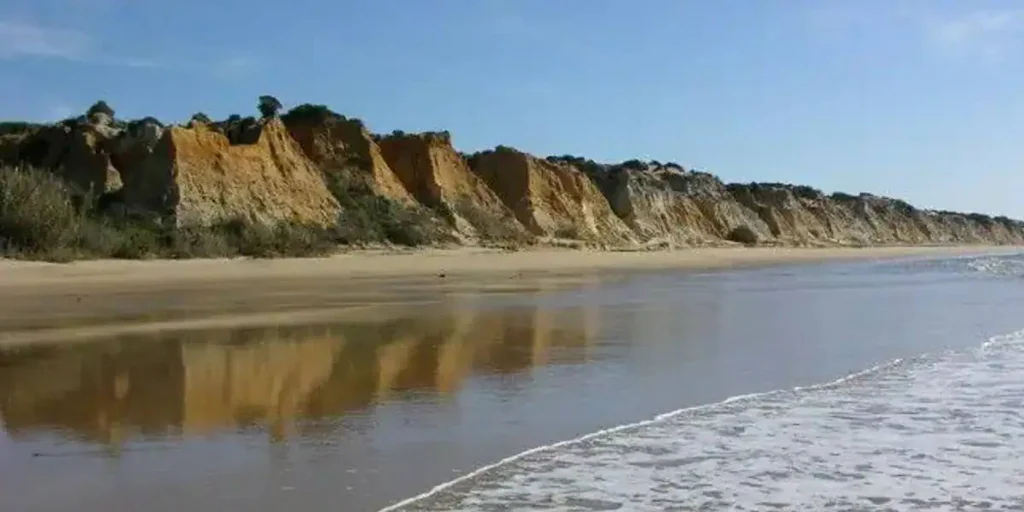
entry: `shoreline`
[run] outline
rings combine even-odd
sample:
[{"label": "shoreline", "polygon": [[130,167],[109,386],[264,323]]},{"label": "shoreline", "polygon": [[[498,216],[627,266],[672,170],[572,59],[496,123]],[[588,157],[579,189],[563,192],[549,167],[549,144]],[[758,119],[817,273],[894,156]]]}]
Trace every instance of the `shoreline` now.
[{"label": "shoreline", "polygon": [[541,249],[513,252],[475,248],[400,252],[361,251],[311,259],[238,260],[102,260],[61,263],[0,260],[0,346],[54,343],[130,335],[150,335],[168,331],[309,323],[378,314],[387,307],[419,307],[463,293],[525,292],[654,272],[723,270],[754,267],[1021,252],[1024,248],[1009,246],[897,246],[853,248],[704,248],[635,252],[589,251],[566,249]]},{"label": "shoreline", "polygon": [[640,271],[645,270],[708,270],[740,267],[931,256],[951,256],[1024,251],[1024,246],[965,245],[961,246],[923,246],[815,247],[723,247],[636,251],[597,250],[562,248],[544,248],[513,251],[475,247],[400,251],[392,250],[361,250],[314,258],[137,260],[83,260],[66,263],[0,259],[0,293],[13,287],[35,287],[58,284],[63,287],[109,285],[127,287],[140,284],[192,281],[223,282],[234,280],[319,278],[392,278],[415,277],[458,277],[505,272],[537,274],[578,274],[596,270]]}]

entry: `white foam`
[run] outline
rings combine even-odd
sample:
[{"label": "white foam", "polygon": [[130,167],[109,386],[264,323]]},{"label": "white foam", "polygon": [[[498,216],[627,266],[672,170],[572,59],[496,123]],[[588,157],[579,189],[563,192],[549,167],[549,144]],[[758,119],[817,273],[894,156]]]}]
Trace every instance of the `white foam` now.
[{"label": "white foam", "polygon": [[1014,254],[1010,255],[988,256],[971,259],[967,261],[967,265],[971,270],[982,273],[997,276],[1020,277],[1024,276],[1024,257],[1020,254]]},{"label": "white foam", "polygon": [[1009,334],[1001,335],[992,337],[981,346],[982,350],[990,349],[1002,346],[1015,345],[1024,343],[1024,330],[1020,330]]},{"label": "white foam", "polygon": [[[924,503],[943,505],[956,488],[989,503],[1004,503],[1011,489],[1024,487],[1024,445],[1004,442],[1000,434],[1024,436],[1024,423],[1013,408],[990,405],[992,400],[1024,404],[1024,386],[1014,385],[1024,368],[1024,350],[1013,351],[1010,358],[992,357],[983,348],[997,346],[1024,348],[1024,330],[990,339],[976,352],[945,355],[937,359],[894,360],[822,384],[732,397],[722,402],[677,410],[640,422],[619,426],[519,453],[385,508],[381,512],[423,506],[428,510],[471,510],[535,502],[583,509],[614,505],[659,509],[669,506],[726,506],[737,502],[764,509],[773,503],[788,509],[819,509],[827,503],[842,503],[850,506],[887,503],[909,509]],[[963,411],[961,417],[945,418],[949,410]],[[947,467],[936,461],[944,458],[954,462]]]}]

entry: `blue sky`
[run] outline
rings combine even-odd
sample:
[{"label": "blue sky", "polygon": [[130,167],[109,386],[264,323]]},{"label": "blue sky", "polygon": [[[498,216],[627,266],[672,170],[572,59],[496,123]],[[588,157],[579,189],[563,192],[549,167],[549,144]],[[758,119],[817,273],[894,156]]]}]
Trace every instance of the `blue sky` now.
[{"label": "blue sky", "polygon": [[785,181],[850,192],[866,191],[906,198],[918,206],[1024,216],[1024,2],[933,0],[410,0],[270,2],[266,0],[5,0],[0,5],[0,98],[0,119],[50,120],[81,112],[96,99],[104,98],[124,117],[156,116],[166,121],[182,121],[198,110],[219,118],[231,113],[254,114],[257,95],[274,94],[288,106],[303,102],[324,103],[342,113],[363,118],[374,131],[449,129],[458,148],[467,152],[504,143],[540,155],[570,153],[605,161],[651,158],[711,171],[730,181]]}]

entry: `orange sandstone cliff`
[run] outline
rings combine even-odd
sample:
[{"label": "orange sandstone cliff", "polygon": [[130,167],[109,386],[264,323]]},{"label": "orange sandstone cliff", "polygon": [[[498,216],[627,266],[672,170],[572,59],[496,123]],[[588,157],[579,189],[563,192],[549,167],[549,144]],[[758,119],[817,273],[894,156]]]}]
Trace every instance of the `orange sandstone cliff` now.
[{"label": "orange sandstone cliff", "polygon": [[339,212],[339,205],[327,188],[318,170],[307,158],[279,119],[272,118],[261,125],[253,143],[232,144],[226,135],[204,123],[195,123],[190,127],[171,127],[166,131],[149,156],[124,175],[124,201],[129,207],[157,212],[174,219],[177,225],[211,225],[238,218],[265,223],[285,221],[324,226],[333,225]]},{"label": "orange sandstone cliff", "polygon": [[619,246],[634,242],[635,235],[612,210],[608,202],[594,183],[581,171],[567,164],[543,160],[511,148],[500,146],[494,150],[475,154],[469,159],[472,170],[482,178],[529,231],[540,237],[573,239],[600,243],[606,245]]},{"label": "orange sandstone cliff", "polygon": [[349,119],[329,111],[325,109],[307,113],[293,111],[282,117],[291,135],[297,142],[305,155],[325,173],[329,181],[334,180],[351,188],[365,186],[377,194],[404,203],[413,203],[414,199],[389,166],[376,142],[363,123],[357,119]]},{"label": "orange sandstone cliff", "polygon": [[480,177],[473,173],[468,164],[454,148],[447,132],[429,132],[415,135],[395,134],[381,139],[380,147],[385,159],[408,191],[422,204],[442,213],[468,241],[492,238],[505,239],[522,239],[527,236],[527,231],[514,215]]},{"label": "orange sandstone cliff", "polygon": [[1024,244],[1024,223],[1005,217],[918,209],[900,200],[865,194],[826,194],[811,187],[773,183],[726,184],[716,176],[670,164],[632,160],[612,165],[570,156],[540,158],[503,146],[465,158],[454,148],[448,132],[375,136],[359,120],[346,118],[320,105],[302,105],[279,117],[268,111],[261,120],[234,116],[217,124],[198,114],[187,125],[167,127],[152,117],[130,122],[116,120],[111,109],[100,101],[84,116],[54,124],[0,123],[0,163],[9,166],[31,166],[46,169],[63,179],[78,197],[97,199],[98,212],[160,218],[173,226],[210,226],[238,219],[267,224],[294,223],[332,228],[333,242],[360,243],[359,229],[372,233],[371,240],[412,245],[456,240],[465,244],[500,242],[516,245],[568,239],[604,247],[728,245],[732,244],[818,246],[909,244]]}]

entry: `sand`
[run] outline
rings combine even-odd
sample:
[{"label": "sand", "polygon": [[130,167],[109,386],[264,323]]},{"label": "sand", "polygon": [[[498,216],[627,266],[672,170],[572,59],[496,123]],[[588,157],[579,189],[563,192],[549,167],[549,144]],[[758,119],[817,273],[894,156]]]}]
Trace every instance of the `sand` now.
[{"label": "sand", "polygon": [[508,291],[536,286],[537,281],[570,285],[586,280],[615,278],[638,272],[707,269],[836,261],[1015,252],[1020,248],[971,246],[963,247],[914,247],[858,248],[710,248],[641,252],[613,252],[546,249],[511,252],[482,249],[426,250],[406,253],[356,252],[315,259],[136,261],[89,261],[64,264],[0,260],[0,344],[51,343],[161,330],[307,322],[379,313],[385,306],[412,305],[467,290]]}]

